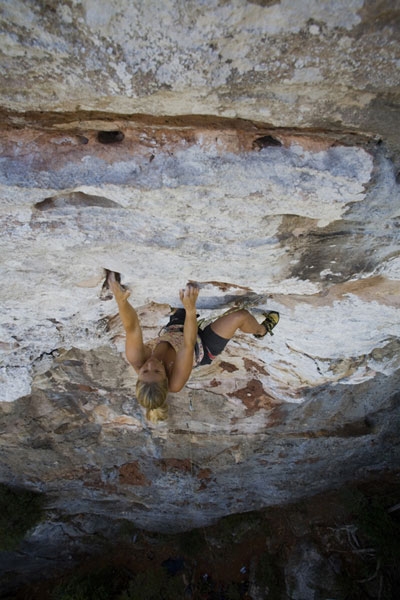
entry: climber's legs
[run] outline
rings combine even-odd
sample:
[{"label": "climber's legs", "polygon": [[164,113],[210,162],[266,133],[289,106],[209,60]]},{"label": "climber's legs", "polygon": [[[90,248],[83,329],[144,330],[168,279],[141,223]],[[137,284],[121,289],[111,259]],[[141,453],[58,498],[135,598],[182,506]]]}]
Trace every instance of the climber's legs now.
[{"label": "climber's legs", "polygon": [[258,323],[254,316],[245,309],[241,309],[222,316],[212,323],[210,327],[217,334],[221,337],[230,340],[238,329],[243,332],[262,336],[266,333],[266,329],[264,325]]}]

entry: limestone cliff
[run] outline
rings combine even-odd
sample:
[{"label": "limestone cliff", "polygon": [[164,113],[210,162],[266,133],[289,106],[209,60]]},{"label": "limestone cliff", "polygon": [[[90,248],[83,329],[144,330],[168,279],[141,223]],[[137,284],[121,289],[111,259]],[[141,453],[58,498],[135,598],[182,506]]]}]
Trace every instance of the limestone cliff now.
[{"label": "limestone cliff", "polygon": [[[289,502],[399,467],[398,437],[400,358],[400,197],[396,177],[399,148],[398,123],[398,3],[353,1],[254,2],[213,0],[204,3],[175,1],[136,3],[126,1],[1,2],[3,24],[0,163],[1,251],[0,394],[2,417],[0,480],[47,494],[48,519],[36,533],[39,546],[62,518],[97,520],[127,519],[151,531],[181,531],[212,523],[221,516]],[[170,420],[157,426],[147,423],[134,398],[135,375],[123,355],[124,339],[114,300],[103,294],[104,268],[120,271],[138,309],[147,339],[154,337],[178,301],[178,289],[191,279],[200,284],[199,313],[209,319],[236,304],[246,303],[260,319],[263,308],[278,310],[282,318],[273,337],[260,340],[238,334],[213,366],[197,370],[182,393],[170,396]],[[56,548],[65,536],[53,536]]]}]

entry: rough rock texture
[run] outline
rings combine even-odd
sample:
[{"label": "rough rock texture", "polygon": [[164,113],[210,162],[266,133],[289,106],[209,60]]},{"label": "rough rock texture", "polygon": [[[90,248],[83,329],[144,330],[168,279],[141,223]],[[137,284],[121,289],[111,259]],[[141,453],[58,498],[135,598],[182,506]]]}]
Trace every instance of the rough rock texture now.
[{"label": "rough rock texture", "polygon": [[[178,531],[210,523],[221,516],[287,502],[399,466],[398,415],[400,364],[400,327],[399,188],[395,178],[398,152],[398,3],[353,1],[249,2],[144,2],[2,2],[2,85],[0,90],[3,124],[0,143],[1,295],[0,336],[1,480],[47,492],[52,516],[37,534],[42,541],[56,526],[59,516],[92,515],[89,519],[103,518],[131,520],[149,530]],[[184,391],[171,397],[168,423],[149,426],[134,399],[134,373],[123,358],[123,337],[114,302],[103,294],[104,268],[121,271],[141,316],[146,338],[155,337],[187,279],[200,282],[199,312],[208,319],[243,301],[259,316],[266,307],[282,313],[275,336],[261,341],[239,334],[212,367],[196,370]]]},{"label": "rough rock texture", "polygon": [[398,120],[399,4],[397,0],[321,0],[281,1],[214,0],[181,2],[174,0],[135,2],[128,0],[72,0],[68,2],[2,0],[4,70],[0,104],[8,109],[49,111],[104,110],[114,113],[134,113],[158,115],[201,114],[248,118],[283,126],[357,127],[395,140]]}]

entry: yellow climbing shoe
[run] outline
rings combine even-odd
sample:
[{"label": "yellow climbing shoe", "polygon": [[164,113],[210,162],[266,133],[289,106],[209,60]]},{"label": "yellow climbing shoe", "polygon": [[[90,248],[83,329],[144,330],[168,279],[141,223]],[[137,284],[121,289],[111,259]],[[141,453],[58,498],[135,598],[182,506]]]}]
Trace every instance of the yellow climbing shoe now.
[{"label": "yellow climbing shoe", "polygon": [[280,317],[278,312],[274,311],[267,311],[263,313],[264,318],[265,316],[264,322],[263,320],[261,324],[266,328],[266,330],[265,334],[261,335],[254,334],[254,337],[258,338],[262,338],[266,335],[268,334],[273,335],[272,329],[278,324]]}]

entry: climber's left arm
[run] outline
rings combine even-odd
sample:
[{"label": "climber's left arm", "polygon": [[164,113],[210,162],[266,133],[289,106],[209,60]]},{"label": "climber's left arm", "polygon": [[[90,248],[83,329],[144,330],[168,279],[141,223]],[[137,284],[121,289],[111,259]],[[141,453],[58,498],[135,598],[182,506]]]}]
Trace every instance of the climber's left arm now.
[{"label": "climber's left arm", "polygon": [[184,334],[183,347],[178,351],[172,371],[169,378],[169,391],[173,392],[177,392],[181,390],[189,379],[193,366],[193,361],[194,349],[197,339],[197,332],[198,330],[196,308],[196,302],[199,294],[199,290],[196,286],[188,285],[185,290],[180,290],[180,298],[185,308],[186,312],[183,335]]}]

